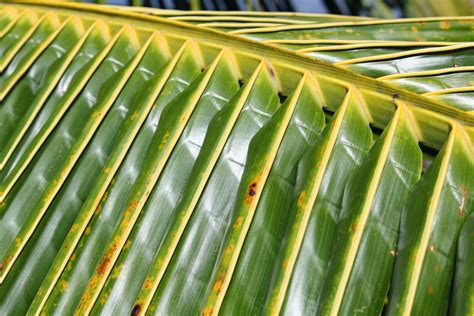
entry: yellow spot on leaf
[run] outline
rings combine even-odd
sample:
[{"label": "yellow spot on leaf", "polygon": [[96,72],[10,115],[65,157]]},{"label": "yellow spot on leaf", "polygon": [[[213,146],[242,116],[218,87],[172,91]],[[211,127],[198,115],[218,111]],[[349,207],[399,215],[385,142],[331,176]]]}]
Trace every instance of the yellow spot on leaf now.
[{"label": "yellow spot on leaf", "polygon": [[355,233],[359,228],[359,224],[356,222],[357,223],[353,223],[349,228],[349,232],[351,233]]},{"label": "yellow spot on leaf", "polygon": [[112,279],[117,279],[119,276],[122,269],[124,265],[123,263],[121,264],[117,267],[113,269],[112,276],[111,274]]},{"label": "yellow spot on leaf", "polygon": [[428,286],[427,291],[428,294],[431,295],[433,294],[433,290],[432,286]]},{"label": "yellow spot on leaf", "polygon": [[228,254],[230,254],[234,251],[234,247],[235,248],[233,244],[231,244],[226,248],[225,252]]},{"label": "yellow spot on leaf", "polygon": [[62,280],[59,282],[60,292],[63,293],[67,290],[68,286],[68,282],[64,280]]},{"label": "yellow spot on leaf", "polygon": [[146,289],[150,289],[152,286],[151,282],[149,278],[147,278],[144,283],[144,288]]},{"label": "yellow spot on leaf", "polygon": [[215,292],[219,292],[220,291],[222,287],[222,282],[223,284],[222,280],[217,281],[214,285],[213,288],[213,289]]},{"label": "yellow spot on leaf", "polygon": [[167,131],[164,136],[161,143],[160,142],[159,149],[161,149],[165,146],[168,141],[170,134],[170,133],[171,132]]},{"label": "yellow spot on leaf", "polygon": [[298,208],[304,208],[304,207],[306,203],[306,191],[303,191],[299,196],[297,204]]},{"label": "yellow spot on leaf", "polygon": [[441,21],[440,23],[440,27],[442,30],[446,30],[450,29],[450,23],[447,21]]},{"label": "yellow spot on leaf", "polygon": [[239,228],[242,225],[243,221],[243,217],[241,216],[239,216],[236,221],[233,227],[235,228]]},{"label": "yellow spot on leaf", "polygon": [[79,225],[78,224],[74,224],[71,228],[70,231],[71,233],[76,231],[77,229],[78,231]]}]

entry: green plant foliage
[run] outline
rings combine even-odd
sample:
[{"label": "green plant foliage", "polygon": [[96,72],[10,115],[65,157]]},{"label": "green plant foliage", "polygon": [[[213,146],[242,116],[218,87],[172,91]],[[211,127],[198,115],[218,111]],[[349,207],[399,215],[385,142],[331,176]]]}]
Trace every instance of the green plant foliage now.
[{"label": "green plant foliage", "polygon": [[[167,12],[145,9],[115,8],[94,5],[26,2],[0,5],[0,287],[0,314],[205,314],[390,314],[465,315],[473,312],[472,248],[474,196],[474,123],[471,80],[472,64],[470,40],[472,22],[469,18],[410,20],[370,20],[365,18],[296,14]],[[414,27],[422,41],[413,40]]]},{"label": "green plant foliage", "polygon": [[171,12],[149,9],[132,9],[138,12],[145,12],[189,23],[195,23],[199,26],[227,32],[284,49],[291,50],[314,59],[323,60],[336,65],[403,88],[466,111],[474,111],[474,89],[472,85],[474,81],[474,61],[472,57],[474,51],[472,29],[474,21],[473,17],[448,17],[420,19],[370,20],[352,17],[317,15],[278,16],[278,20],[259,14],[226,13],[208,12],[198,15],[191,13]]}]

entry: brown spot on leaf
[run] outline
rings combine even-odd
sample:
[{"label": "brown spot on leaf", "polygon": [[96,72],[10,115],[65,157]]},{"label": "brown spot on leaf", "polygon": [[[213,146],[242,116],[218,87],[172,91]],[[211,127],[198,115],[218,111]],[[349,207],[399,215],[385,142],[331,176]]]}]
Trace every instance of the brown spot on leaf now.
[{"label": "brown spot on leaf", "polygon": [[431,295],[433,294],[433,287],[432,286],[428,286],[427,291],[428,294]]},{"label": "brown spot on leaf", "polygon": [[256,192],[255,190],[256,188],[256,183],[252,183],[250,186],[248,194],[251,196],[255,196]]},{"label": "brown spot on leaf", "polygon": [[106,271],[110,263],[110,259],[107,255],[101,262],[97,268],[97,273],[102,274]]},{"label": "brown spot on leaf", "polygon": [[234,250],[235,246],[234,248],[234,245],[231,244],[226,248],[225,253],[227,254],[231,254]]},{"label": "brown spot on leaf", "polygon": [[236,219],[236,221],[233,227],[235,228],[239,228],[242,224],[243,222],[243,218],[244,217],[240,216]]},{"label": "brown spot on leaf", "polygon": [[2,270],[8,266],[13,258],[13,256],[11,256],[7,257],[4,261],[5,262],[0,262],[0,270]]},{"label": "brown spot on leaf", "polygon": [[252,184],[250,185],[247,193],[246,202],[250,204],[252,201],[257,192],[257,186],[256,182],[252,182]]},{"label": "brown spot on leaf", "polygon": [[439,273],[441,269],[441,266],[438,264],[437,264],[434,269],[434,270],[435,273]]},{"label": "brown spot on leaf", "polygon": [[429,245],[428,249],[430,252],[434,252],[435,248],[434,245]]},{"label": "brown spot on leaf", "polygon": [[212,315],[214,314],[214,309],[211,307],[207,307],[209,308],[205,308],[202,313],[203,316]]},{"label": "brown spot on leaf", "polygon": [[141,311],[141,306],[138,304],[136,304],[133,308],[131,314],[133,316],[134,316],[138,315]]},{"label": "brown spot on leaf", "polygon": [[351,224],[349,228],[349,232],[351,233],[355,233],[358,229],[359,228],[359,224],[357,222],[352,224]]},{"label": "brown spot on leaf", "polygon": [[270,75],[273,80],[275,77],[274,71],[273,70],[270,66],[270,65],[267,64],[267,68]]},{"label": "brown spot on leaf", "polygon": [[145,281],[144,286],[145,289],[150,289],[151,287],[151,282],[149,278],[148,277]]},{"label": "brown spot on leaf", "polygon": [[102,210],[102,205],[99,205],[96,209],[94,213],[96,215],[100,214],[100,213]]},{"label": "brown spot on leaf", "polygon": [[219,280],[214,284],[213,289],[214,291],[218,293],[218,291],[219,293],[222,287],[222,282],[223,284],[222,280]]},{"label": "brown spot on leaf", "polygon": [[298,208],[303,208],[305,205],[306,195],[306,191],[303,191],[299,196],[297,204]]},{"label": "brown spot on leaf", "polygon": [[440,23],[440,27],[442,30],[446,30],[450,29],[450,23],[447,21],[441,21]]},{"label": "brown spot on leaf", "polygon": [[132,208],[136,208],[138,204],[138,200],[135,199],[135,201],[134,199],[130,205],[131,210]]}]

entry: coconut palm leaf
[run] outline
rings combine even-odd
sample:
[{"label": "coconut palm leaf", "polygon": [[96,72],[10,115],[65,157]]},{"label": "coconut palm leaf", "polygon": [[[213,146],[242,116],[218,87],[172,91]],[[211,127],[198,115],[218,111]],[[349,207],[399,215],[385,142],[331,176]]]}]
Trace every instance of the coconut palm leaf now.
[{"label": "coconut palm leaf", "polygon": [[234,16],[216,12],[208,12],[201,15],[188,13],[184,16],[177,12],[149,9],[131,9],[136,11],[194,23],[200,26],[227,32],[275,46],[295,51],[301,54],[331,63],[426,96],[467,111],[474,111],[473,102],[472,73],[474,62],[470,57],[473,49],[471,35],[468,34],[473,22],[472,17],[383,20],[359,20],[352,17],[343,20],[322,15],[306,14],[304,23],[296,23],[289,17],[282,17],[287,23],[282,22],[259,26],[259,22],[267,21],[262,14],[253,14],[251,24],[241,20],[237,23],[228,23],[226,19],[237,19]]},{"label": "coconut palm leaf", "polygon": [[[460,314],[472,307],[464,299],[469,296],[470,220],[474,203],[474,121],[468,99],[436,98],[410,87],[428,85],[435,93],[445,80],[451,85],[468,83],[466,78],[453,80],[438,77],[452,60],[452,51],[438,51],[437,58],[414,49],[411,56],[439,61],[439,70],[429,66],[418,71],[433,72],[398,86],[379,77],[380,70],[366,66],[336,66],[295,50],[285,42],[302,30],[311,36],[319,37],[313,29],[325,30],[325,41],[358,40],[349,30],[360,24],[367,39],[374,40],[382,22],[332,16],[283,15],[270,18],[260,14],[219,15],[217,24],[237,23],[246,26],[240,35],[207,29],[214,16],[196,12],[177,17],[177,12],[134,11],[90,5],[27,2],[0,5],[0,46],[2,50],[0,117],[0,232],[0,309],[1,313],[56,314],[217,314],[267,313],[376,314],[424,313],[442,314],[449,310]],[[469,36],[470,21],[458,19],[455,29],[440,29],[439,22],[423,21],[431,27],[422,34],[432,41],[435,29],[445,44]],[[402,27],[420,26],[413,19],[400,23],[397,36],[403,37]],[[403,51],[388,58],[386,65],[404,61]],[[268,32],[274,22],[287,31]],[[469,62],[469,53],[463,51],[460,58]],[[418,66],[413,59],[406,59],[407,65]],[[244,38],[253,36],[264,44]],[[397,41],[396,35],[383,41]],[[460,65],[469,74],[469,65]]]}]

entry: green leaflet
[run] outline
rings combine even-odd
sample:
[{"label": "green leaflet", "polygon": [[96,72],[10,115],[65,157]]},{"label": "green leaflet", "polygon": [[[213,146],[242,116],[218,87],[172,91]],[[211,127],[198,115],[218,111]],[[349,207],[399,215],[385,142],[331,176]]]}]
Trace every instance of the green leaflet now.
[{"label": "green leaflet", "polygon": [[[7,232],[1,236],[1,242],[11,247],[1,248],[0,257],[3,263],[2,273],[6,273],[22,248],[32,233],[32,227],[36,226],[67,176],[105,115],[114,99],[114,94],[118,93],[125,83],[124,78],[120,76],[120,71],[130,72],[135,68],[137,60],[131,61],[132,57],[136,52],[137,43],[129,42],[128,31],[119,38],[117,44],[111,54],[109,62],[118,65],[116,69],[106,62],[102,66],[102,78],[97,75],[96,80],[89,81],[89,86],[75,102],[73,109],[62,122],[62,126],[55,130],[55,133],[48,143],[47,147],[42,149],[43,154],[36,158],[36,163],[29,167],[33,169],[24,175],[32,180],[21,179],[24,185],[8,196],[3,211],[5,227],[0,226],[1,230]],[[51,170],[47,165],[53,161],[60,168]],[[31,197],[26,201],[21,199],[22,194],[27,194]],[[26,209],[27,205],[34,207],[33,211]],[[84,125],[84,129],[78,129],[77,126]],[[69,151],[64,150],[64,145]]]},{"label": "green leaflet", "polygon": [[152,144],[138,181],[135,184],[123,211],[123,215],[94,273],[90,279],[77,309],[79,313],[87,313],[91,309],[96,298],[99,294],[112,268],[127,240],[152,190],[170,157],[173,150],[196,107],[202,99],[201,96],[207,92],[211,78],[219,64],[224,53],[222,51],[209,67],[183,95],[176,103],[182,106],[170,106],[165,109],[161,120],[162,124],[161,129],[158,129]]},{"label": "green leaflet", "polygon": [[471,204],[471,212],[461,230],[457,247],[457,253],[455,271],[455,276],[453,285],[453,289],[449,312],[453,315],[468,315],[474,313],[474,273],[472,267],[474,263],[474,253],[473,249],[474,243],[474,212],[472,212],[472,202]]},{"label": "green leaflet", "polygon": [[[205,304],[204,296],[210,289],[212,277],[215,272],[215,264],[222,252],[228,223],[232,221],[237,190],[245,164],[250,141],[259,128],[266,123],[278,106],[278,100],[269,72],[263,69],[261,73],[256,72],[255,84],[251,81],[242,97],[236,96],[232,105],[220,120],[228,120],[236,122],[234,126],[227,124],[223,126],[227,131],[218,134],[221,139],[212,136],[204,142],[202,153],[190,178],[197,180],[189,183],[181,200],[176,209],[176,220],[169,229],[168,238],[161,247],[165,250],[157,254],[155,262],[163,261],[163,265],[154,265],[163,269],[161,273],[154,268],[148,273],[149,283],[158,285],[150,307],[153,313],[198,312]],[[153,295],[153,290],[142,288],[135,306]],[[190,269],[195,271],[196,279],[187,276]],[[174,237],[183,234],[178,244],[174,244]],[[182,298],[179,303],[168,299],[170,297]],[[200,260],[180,259],[194,257]],[[208,183],[203,188],[203,179]],[[222,147],[223,140],[228,142]],[[199,232],[207,231],[205,235]],[[209,159],[211,164],[206,164]],[[210,160],[209,155],[213,156]],[[169,262],[164,261],[168,258]]]},{"label": "green leaflet", "polygon": [[[421,155],[414,132],[403,118],[407,113],[402,104],[396,111],[387,128],[371,149],[362,165],[354,172],[346,187],[336,235],[331,252],[330,264],[327,269],[323,288],[318,301],[318,313],[327,314],[341,313],[346,314],[361,313],[371,315],[381,314],[385,297],[389,287],[398,237],[397,231],[402,208],[409,189],[418,179],[421,172]],[[385,192],[394,192],[393,195]]]},{"label": "green leaflet", "polygon": [[0,123],[2,127],[0,131],[0,166],[3,168],[23,136],[28,130],[47,98],[78,52],[90,32],[86,32],[80,20],[73,19],[66,24],[57,37],[35,62],[24,77],[20,81],[15,83],[15,88],[12,92],[8,94],[8,98],[2,102],[0,112]]},{"label": "green leaflet", "polygon": [[468,191],[474,186],[473,167],[472,150],[463,146],[464,134],[454,125],[447,142],[424,175],[409,196],[407,206],[402,214],[398,251],[389,298],[389,302],[397,302],[397,304],[390,304],[387,311],[389,315],[408,313],[428,313],[434,315],[442,315],[447,312],[448,307],[450,286],[453,275],[457,240],[461,228],[472,208],[472,194]]},{"label": "green leaflet", "polygon": [[2,8],[0,14],[0,39],[12,28],[18,18],[18,12],[13,8]]},{"label": "green leaflet", "polygon": [[[315,312],[316,303],[324,278],[339,211],[338,206],[342,200],[343,188],[349,173],[360,160],[368,149],[371,139],[370,131],[364,114],[358,109],[358,102],[349,91],[341,107],[324,130],[319,141],[308,151],[299,164],[296,188],[297,199],[293,203],[292,208],[296,218],[291,223],[288,239],[280,264],[278,274],[269,307],[274,312],[280,310],[284,313],[306,313]],[[311,271],[310,277],[305,276],[307,270]]]},{"label": "green leaflet", "polygon": [[1,91],[0,96],[0,100],[3,100],[5,95],[9,92],[16,82],[31,65],[35,60],[43,51],[55,38],[58,34],[65,26],[67,22],[60,25],[60,22],[56,15],[46,15],[46,16],[37,29],[25,43],[5,69],[0,78],[0,85]]},{"label": "green leaflet", "polygon": [[[141,169],[146,162],[147,152],[157,137],[157,131],[165,108],[172,105],[171,101],[180,96],[200,72],[200,66],[190,54],[183,54],[178,62],[164,87],[153,108],[123,162],[122,167],[112,181],[111,186],[104,195],[100,204],[93,209],[94,215],[65,267],[64,271],[52,271],[61,274],[44,308],[47,312],[60,314],[74,311],[77,306],[89,279],[97,265],[105,248],[113,233],[113,229],[120,219],[121,213],[115,210],[124,208],[131,190],[130,184],[136,182]],[[87,219],[93,214],[89,214],[79,219],[87,224]],[[74,246],[68,239],[63,248]],[[67,284],[67,291],[62,293],[62,284]],[[92,212],[87,207],[84,212]],[[145,70],[145,74],[149,74],[149,70]],[[162,73],[156,73],[157,78]],[[58,260],[65,260],[61,256]],[[55,277],[54,273],[51,277]]]},{"label": "green leaflet", "polygon": [[[9,161],[2,160],[5,165],[0,174],[0,186],[2,193],[0,198],[4,199],[26,168],[28,164],[43,144],[81,91],[114,44],[116,39],[110,41],[109,28],[101,29],[104,25],[100,23],[95,23],[88,38],[62,77],[53,93],[47,100],[45,104],[37,103],[33,104],[33,111],[37,112],[38,117],[33,121],[34,117],[30,118],[30,127],[16,146],[12,149],[8,149],[9,153]],[[69,89],[63,89],[66,85]],[[109,45],[105,45],[109,41]]]},{"label": "green leaflet", "polygon": [[23,45],[40,24],[40,21],[38,21],[38,16],[34,12],[26,10],[21,15],[18,19],[12,26],[11,30],[6,33],[0,40],[0,71],[3,72],[6,67],[15,56],[16,53],[20,50]]},{"label": "green leaflet", "polygon": [[[332,24],[317,25],[313,24],[290,26],[284,26],[272,28],[256,28],[252,30],[246,30],[235,32],[238,34],[243,34],[254,39],[263,40],[289,39],[300,40],[331,38],[331,40],[352,40],[356,37],[362,37],[368,40],[379,40],[388,41],[392,40],[405,41],[412,41],[414,32],[419,42],[428,41],[443,41],[460,42],[469,41],[471,35],[466,36],[466,30],[471,28],[472,23],[472,19],[467,18],[436,18],[418,23],[416,19],[400,20],[396,23],[393,23],[394,20],[375,20],[363,21],[355,23],[351,22]],[[439,32],[440,28],[444,26],[443,21],[447,21],[449,28],[445,27],[448,32]],[[389,23],[389,27],[385,26]]]},{"label": "green leaflet", "polygon": [[[306,80],[300,94],[292,97],[297,99],[295,111],[290,121],[267,180],[263,189],[262,194],[241,250],[241,255],[236,263],[235,270],[231,277],[231,281],[223,300],[221,310],[222,314],[237,313],[261,313],[270,288],[274,263],[276,261],[280,246],[291,215],[289,208],[290,203],[293,199],[293,191],[296,178],[297,164],[303,154],[312,143],[324,124],[324,117],[312,87],[314,81]],[[252,143],[255,148],[265,144],[265,139],[260,137],[262,144],[257,143],[257,137]],[[254,157],[257,162],[262,159],[258,151]],[[248,187],[244,187],[244,196],[248,195]],[[243,222],[237,215],[237,221]]]},{"label": "green leaflet", "polygon": [[[298,97],[301,92],[305,80],[302,80],[293,94],[277,110],[270,121],[264,125],[261,129],[252,139],[249,145],[249,154],[246,160],[244,169],[233,208],[233,218],[235,222],[227,238],[227,244],[220,260],[220,266],[216,273],[216,280],[211,293],[208,299],[207,305],[217,305],[213,312],[217,312],[230,281],[230,279],[251,222],[261,195],[262,189],[265,185],[271,168],[281,142],[295,109]],[[206,307],[203,312],[206,313]]]},{"label": "green leaflet", "polygon": [[[379,59],[373,58],[361,59],[360,63],[356,63],[357,60],[348,61],[341,63],[350,69],[368,76],[375,77],[379,77],[396,74],[423,71],[437,70],[446,68],[457,67],[470,66],[474,64],[474,59],[472,56],[473,49],[468,44],[432,49],[433,48],[422,49],[415,51],[400,53],[392,55],[381,56]],[[388,63],[384,60],[389,60],[398,56],[396,63]]]},{"label": "green leaflet", "polygon": [[[437,90],[454,88],[456,87],[469,85],[474,79],[474,73],[469,72],[469,69],[464,67],[459,69],[452,69],[451,72],[447,71],[445,73],[435,74],[432,76],[427,76],[428,72],[425,72],[426,75],[422,75],[422,73],[418,76],[402,77],[398,78],[395,76],[392,77],[391,82],[395,83],[399,86],[408,88],[417,93],[426,93]],[[463,103],[459,102],[459,104],[465,106]]]},{"label": "green leaflet", "polygon": [[[174,219],[176,206],[190,180],[191,172],[203,147],[204,140],[215,127],[212,123],[222,111],[226,111],[229,105],[228,101],[238,89],[238,81],[232,69],[231,62],[226,56],[217,66],[209,86],[203,94],[191,118],[179,140],[169,160],[140,215],[136,227],[132,232],[128,242],[117,261],[107,282],[104,287],[92,312],[105,314],[114,313],[130,313],[139,290],[144,281],[151,264],[162,241],[165,236],[169,225]],[[139,247],[143,243],[147,244],[147,248]],[[176,174],[180,175],[179,180]]]},{"label": "green leaflet", "polygon": [[[31,237],[34,248],[28,245],[29,251],[23,251],[18,260],[29,263],[22,269],[14,269],[11,275],[18,278],[7,278],[6,283],[14,282],[15,290],[6,294],[4,303],[8,303],[13,310],[25,312],[39,287],[41,278],[37,279],[33,282],[22,284],[21,280],[28,279],[33,272],[38,276],[45,276],[50,266],[42,264],[37,260],[38,256],[43,260],[52,260],[70,227],[82,203],[87,197],[94,183],[95,178],[104,166],[104,156],[108,156],[116,144],[121,126],[126,117],[127,110],[133,110],[129,103],[118,101],[108,113],[92,141],[86,149],[79,164],[72,171],[72,177],[65,182],[53,203],[49,206],[45,216],[40,225],[42,229],[36,230]],[[27,298],[25,303],[23,296],[27,293]],[[77,187],[81,187],[80,191],[76,193]],[[55,227],[59,221],[61,227]],[[62,213],[61,210],[68,210]],[[22,267],[17,265],[13,267]],[[11,302],[17,303],[11,305]]]},{"label": "green leaflet", "polygon": [[[64,241],[52,265],[29,310],[30,313],[42,307],[49,295],[73,250],[98,204],[107,184],[111,181],[126,152],[149,112],[154,100],[153,94],[148,98],[141,98],[141,94],[145,91],[154,88],[159,92],[159,86],[163,84],[159,74],[163,74],[165,81],[167,77],[167,70],[161,70],[168,59],[160,50],[167,51],[167,47],[159,43],[160,39],[156,34],[141,62],[112,108],[110,115],[106,120],[98,133],[101,137],[97,137],[90,145],[91,149],[87,152],[99,162],[98,177],[84,203],[80,212],[76,207],[75,212],[70,212],[69,218],[69,227],[74,227]],[[110,143],[107,163],[103,157],[104,152],[96,149],[106,146],[97,142]],[[92,162],[89,162],[88,168],[92,167]],[[172,70],[174,64],[170,62]],[[70,222],[74,218],[74,223]]]}]

